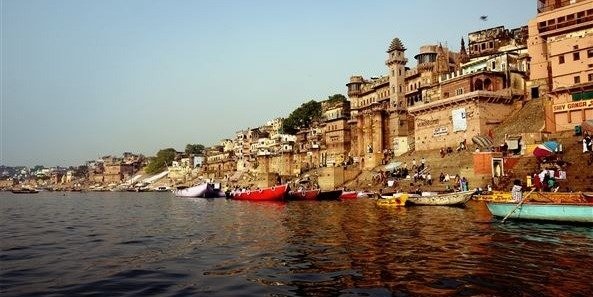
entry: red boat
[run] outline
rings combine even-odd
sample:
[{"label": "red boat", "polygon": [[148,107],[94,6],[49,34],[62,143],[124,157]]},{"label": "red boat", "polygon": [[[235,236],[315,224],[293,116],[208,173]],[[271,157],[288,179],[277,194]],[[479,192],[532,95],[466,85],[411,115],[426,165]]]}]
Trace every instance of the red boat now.
[{"label": "red boat", "polygon": [[257,190],[235,191],[231,192],[231,198],[237,200],[267,201],[274,201],[283,200],[287,195],[289,189],[288,184],[285,184]]},{"label": "red boat", "polygon": [[288,195],[288,198],[292,200],[315,200],[321,191],[319,189],[315,189],[313,190],[306,190],[290,191]]},{"label": "red boat", "polygon": [[356,199],[358,194],[358,192],[356,191],[345,191],[340,195],[340,199],[343,200],[352,199]]}]

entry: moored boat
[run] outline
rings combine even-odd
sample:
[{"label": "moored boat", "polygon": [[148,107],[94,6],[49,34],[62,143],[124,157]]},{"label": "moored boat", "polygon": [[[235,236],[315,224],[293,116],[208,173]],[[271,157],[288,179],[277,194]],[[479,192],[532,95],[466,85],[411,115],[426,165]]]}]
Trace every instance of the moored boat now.
[{"label": "moored boat", "polygon": [[527,201],[519,205],[517,203],[501,202],[488,202],[487,206],[492,215],[496,217],[504,217],[508,216],[509,219],[547,221],[574,223],[593,223],[593,203],[565,203],[537,202]]},{"label": "moored boat", "polygon": [[230,194],[231,198],[235,200],[240,200],[263,201],[276,201],[285,199],[288,193],[289,188],[288,184],[284,184],[271,187],[261,189],[253,190],[242,190],[232,191]]},{"label": "moored boat", "polygon": [[30,188],[21,188],[19,189],[15,189],[11,190],[12,193],[19,194],[34,194],[40,192],[36,189]]},{"label": "moored boat", "polygon": [[377,205],[386,206],[392,206],[403,207],[406,205],[406,201],[411,197],[418,197],[420,196],[416,194],[400,193],[393,193],[395,194],[387,195],[381,195],[381,198],[377,199],[376,203]]},{"label": "moored boat", "polygon": [[220,185],[218,184],[207,183],[203,183],[192,187],[180,189],[173,191],[174,195],[178,197],[197,198],[212,198],[225,197],[224,193],[220,189]]},{"label": "moored boat", "polygon": [[317,200],[339,200],[340,197],[343,191],[341,190],[333,190],[329,191],[321,191],[317,197]]},{"label": "moored boat", "polygon": [[311,190],[305,190],[289,191],[288,195],[288,199],[293,200],[316,200],[317,197],[321,191],[318,189],[315,189]]},{"label": "moored boat", "polygon": [[339,198],[342,200],[355,199],[358,197],[358,192],[356,191],[343,191]]},{"label": "moored boat", "polygon": [[461,192],[455,192],[451,193],[422,196],[418,195],[408,197],[408,203],[414,205],[437,206],[464,206],[466,202],[470,200],[472,195],[475,191],[465,191]]},{"label": "moored boat", "polygon": [[[589,198],[588,195],[590,193],[572,192],[534,192],[529,195],[531,201],[547,202],[560,203],[572,203],[593,202],[593,193]],[[514,202],[511,193],[509,192],[494,191],[494,192],[487,194],[480,194],[475,196],[475,200],[479,200],[497,202]]]}]

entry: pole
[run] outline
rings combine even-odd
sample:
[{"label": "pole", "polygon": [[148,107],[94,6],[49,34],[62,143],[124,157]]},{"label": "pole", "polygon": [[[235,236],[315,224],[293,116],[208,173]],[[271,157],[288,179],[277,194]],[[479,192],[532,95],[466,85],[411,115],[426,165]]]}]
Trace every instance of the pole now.
[{"label": "pole", "polygon": [[516,206],[502,219],[501,223],[505,223],[505,222],[509,216],[513,213],[526,201],[528,196],[536,189],[534,187]]}]

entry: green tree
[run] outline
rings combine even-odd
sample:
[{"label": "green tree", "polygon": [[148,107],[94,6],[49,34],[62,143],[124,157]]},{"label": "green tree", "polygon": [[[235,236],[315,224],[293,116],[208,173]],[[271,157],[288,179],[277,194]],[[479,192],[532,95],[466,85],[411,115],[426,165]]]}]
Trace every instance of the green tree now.
[{"label": "green tree", "polygon": [[185,149],[185,153],[189,155],[193,154],[196,155],[202,154],[205,148],[204,145],[200,144],[187,144]]},{"label": "green tree", "polygon": [[328,97],[328,101],[332,103],[337,102],[346,102],[347,100],[347,99],[344,95],[340,94],[335,94],[333,95]]},{"label": "green tree", "polygon": [[168,149],[163,149],[158,151],[156,157],[151,160],[145,169],[146,173],[151,174],[157,173],[163,170],[174,160],[177,153],[175,149],[171,148],[166,148]]},{"label": "green tree", "polygon": [[287,118],[283,120],[282,129],[283,133],[291,134],[295,134],[301,128],[310,126],[313,121],[318,120],[321,116],[321,103],[314,100],[304,103],[299,107],[292,112]]}]

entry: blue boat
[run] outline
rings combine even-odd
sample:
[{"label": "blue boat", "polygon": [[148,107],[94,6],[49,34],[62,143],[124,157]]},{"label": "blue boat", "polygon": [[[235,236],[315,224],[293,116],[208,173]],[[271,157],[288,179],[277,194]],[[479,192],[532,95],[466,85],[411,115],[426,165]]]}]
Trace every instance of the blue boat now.
[{"label": "blue boat", "polygon": [[577,223],[593,223],[593,203],[556,203],[534,202],[525,202],[517,208],[517,203],[501,202],[488,202],[487,206],[492,215],[498,217],[506,217],[509,213],[514,212],[508,217],[511,219],[530,220],[564,222]]}]

